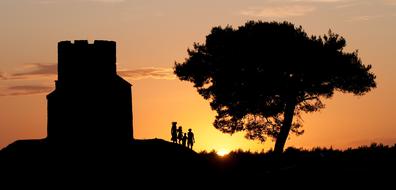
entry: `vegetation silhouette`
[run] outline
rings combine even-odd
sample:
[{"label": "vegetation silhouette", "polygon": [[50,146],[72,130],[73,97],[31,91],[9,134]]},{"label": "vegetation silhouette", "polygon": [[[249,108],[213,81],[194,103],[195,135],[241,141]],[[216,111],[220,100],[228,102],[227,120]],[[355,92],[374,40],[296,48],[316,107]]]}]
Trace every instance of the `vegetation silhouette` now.
[{"label": "vegetation silhouette", "polygon": [[276,140],[274,151],[278,153],[282,152],[290,132],[299,135],[303,133],[300,112],[315,112],[325,107],[321,99],[332,97],[335,91],[357,95],[363,95],[372,89],[376,87],[375,76],[371,71],[371,65],[363,65],[357,51],[345,53],[346,39],[330,31],[327,35],[319,36],[308,36],[301,26],[297,27],[288,22],[260,22],[250,21],[236,29],[230,26],[224,27],[214,27],[206,38],[206,42],[202,44],[194,43],[193,49],[188,49],[188,57],[183,63],[175,63],[174,72],[179,79],[192,82],[200,95],[210,101],[211,108],[217,112],[213,126],[223,132],[232,134],[238,131],[246,131],[246,138],[264,141],[269,137]]},{"label": "vegetation silhouette", "polygon": [[349,148],[345,150],[339,150],[331,148],[314,148],[310,150],[290,147],[285,150],[280,158],[274,151],[264,152],[254,152],[238,150],[230,152],[227,156],[219,157],[215,151],[209,152],[201,152],[200,156],[204,157],[210,164],[214,172],[223,179],[246,179],[253,183],[261,181],[264,186],[285,187],[308,187],[312,186],[320,189],[332,187],[338,188],[343,187],[364,187],[367,185],[373,185],[377,188],[392,184],[391,176],[387,173],[396,169],[396,144],[390,146],[374,143],[369,146],[363,146],[356,148]]}]

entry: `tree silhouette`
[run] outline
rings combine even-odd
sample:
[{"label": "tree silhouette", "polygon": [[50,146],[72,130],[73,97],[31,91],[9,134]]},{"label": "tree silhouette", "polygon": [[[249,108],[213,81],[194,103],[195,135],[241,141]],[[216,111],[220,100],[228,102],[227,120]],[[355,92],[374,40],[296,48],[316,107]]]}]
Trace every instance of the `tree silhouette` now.
[{"label": "tree silhouette", "polygon": [[276,140],[274,151],[278,153],[282,152],[290,131],[298,135],[303,133],[300,113],[317,111],[325,107],[320,99],[332,97],[335,90],[346,93],[352,93],[356,95],[362,95],[376,87],[375,76],[370,70],[372,65],[363,65],[357,51],[351,52],[343,52],[346,42],[344,38],[330,31],[327,35],[319,36],[308,36],[301,26],[297,27],[288,22],[260,22],[250,21],[236,29],[230,26],[224,27],[214,27],[206,38],[206,42],[202,44],[194,43],[193,49],[188,49],[188,58],[182,63],[175,63],[174,71],[180,80],[191,81],[201,96],[210,101],[211,108],[217,112],[214,123],[214,127],[225,133],[232,133],[245,130],[247,139],[257,139],[263,142],[269,137]]}]

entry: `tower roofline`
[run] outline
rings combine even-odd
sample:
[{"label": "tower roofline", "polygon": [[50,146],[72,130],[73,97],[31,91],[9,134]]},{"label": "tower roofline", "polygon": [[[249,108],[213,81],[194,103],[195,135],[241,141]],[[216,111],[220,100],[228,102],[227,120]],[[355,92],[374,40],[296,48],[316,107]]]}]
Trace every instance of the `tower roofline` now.
[{"label": "tower roofline", "polygon": [[111,43],[115,45],[116,43],[115,41],[107,40],[95,40],[93,41],[95,42],[91,43],[90,44],[88,40],[73,40],[71,41],[67,40],[65,41],[61,41],[57,43],[60,45],[74,45],[72,44],[77,45],[94,45],[103,44],[107,44]]}]

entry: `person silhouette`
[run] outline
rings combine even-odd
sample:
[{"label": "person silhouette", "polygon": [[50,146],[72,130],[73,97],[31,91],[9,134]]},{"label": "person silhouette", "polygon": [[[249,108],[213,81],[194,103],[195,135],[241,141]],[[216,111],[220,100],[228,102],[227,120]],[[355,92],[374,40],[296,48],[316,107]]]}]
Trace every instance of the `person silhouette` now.
[{"label": "person silhouette", "polygon": [[184,135],[182,139],[182,144],[185,148],[186,147],[187,135],[185,132]]},{"label": "person silhouette", "polygon": [[189,129],[188,130],[187,145],[187,147],[191,149],[193,148],[193,143],[194,145],[195,141],[194,135],[191,128]]},{"label": "person silhouette", "polygon": [[178,143],[181,144],[182,142],[183,134],[182,130],[182,126],[179,126],[178,130],[177,131],[177,135]]},{"label": "person silhouette", "polygon": [[173,143],[177,143],[177,131],[176,126],[177,122],[172,122],[171,133],[171,140]]}]

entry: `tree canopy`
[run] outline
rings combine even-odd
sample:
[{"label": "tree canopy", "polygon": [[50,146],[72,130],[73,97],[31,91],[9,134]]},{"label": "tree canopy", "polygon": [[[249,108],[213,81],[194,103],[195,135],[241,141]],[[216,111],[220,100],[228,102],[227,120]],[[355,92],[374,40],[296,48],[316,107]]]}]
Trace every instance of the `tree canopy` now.
[{"label": "tree canopy", "polygon": [[290,131],[298,135],[303,133],[300,112],[313,112],[324,108],[322,98],[329,98],[337,91],[359,95],[363,95],[376,86],[375,80],[376,76],[371,71],[371,65],[364,65],[358,55],[358,51],[345,52],[346,40],[342,37],[330,31],[322,36],[308,36],[301,26],[297,27],[293,24],[288,22],[260,22],[250,21],[236,29],[230,26],[222,27],[213,27],[204,44],[194,43],[193,48],[188,50],[188,57],[183,63],[175,63],[174,71],[179,79],[192,82],[200,95],[210,101],[210,107],[218,113],[214,122],[214,127],[225,133],[234,133],[238,131],[246,131],[246,138],[264,141],[269,137],[276,140],[275,151],[281,152]]}]

